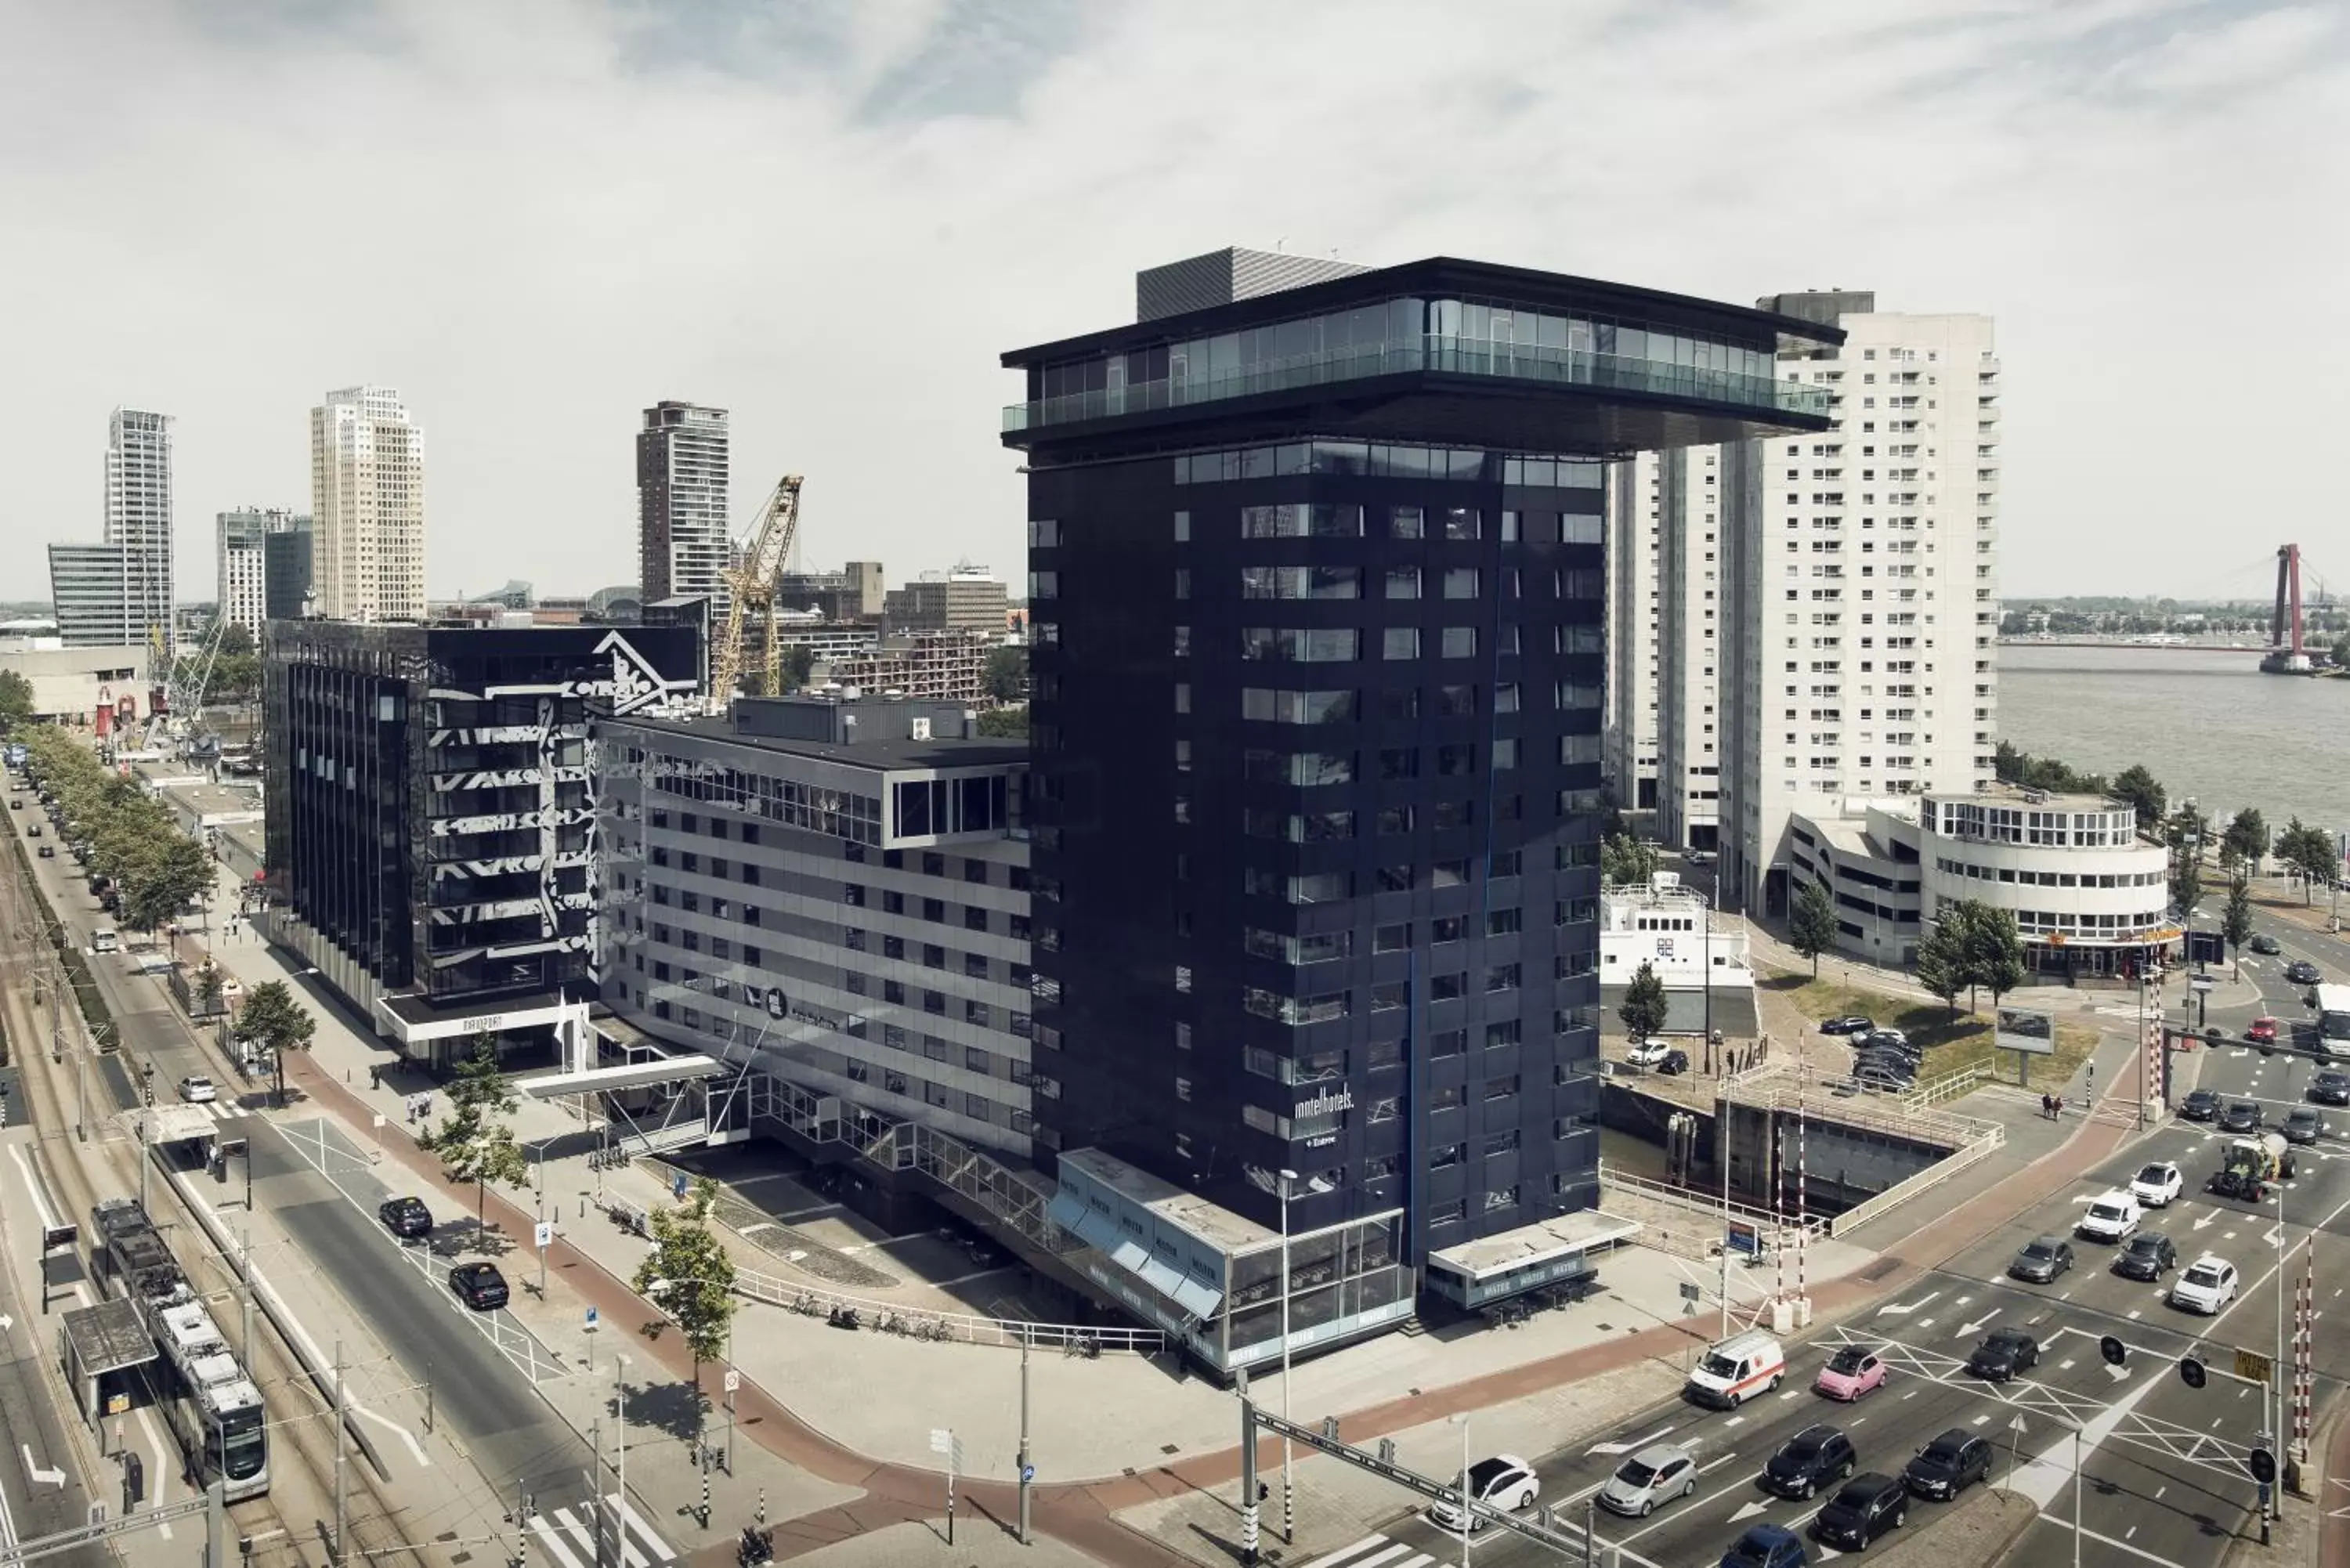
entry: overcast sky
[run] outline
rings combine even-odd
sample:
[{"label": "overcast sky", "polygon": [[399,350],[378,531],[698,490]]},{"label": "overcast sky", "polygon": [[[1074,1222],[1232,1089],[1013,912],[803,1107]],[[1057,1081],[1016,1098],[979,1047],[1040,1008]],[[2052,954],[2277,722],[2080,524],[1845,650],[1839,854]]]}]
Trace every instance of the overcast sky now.
[{"label": "overcast sky", "polygon": [[966,556],[1018,579],[1024,500],[998,411],[1020,391],[1001,350],[1131,319],[1135,269],[1237,242],[1388,265],[1446,253],[1734,299],[1807,286],[1873,287],[1885,309],[1991,313],[2006,369],[2004,591],[2263,594],[2267,553],[2287,537],[2350,588],[2343,487],[2324,467],[2350,404],[2350,7],[2116,0],[1561,0],[1464,5],[1225,0],[0,0],[0,598],[46,598],[45,542],[98,536],[108,410],[119,403],[175,414],[181,597],[212,597],[213,514],[241,504],[309,506],[307,410],[325,390],[367,380],[398,387],[427,434],[429,590],[436,597],[525,577],[556,594],[635,580],[632,433],[643,405],[671,396],[732,409],[739,515],[785,471],[803,472],[808,561],[880,557],[893,580]]}]

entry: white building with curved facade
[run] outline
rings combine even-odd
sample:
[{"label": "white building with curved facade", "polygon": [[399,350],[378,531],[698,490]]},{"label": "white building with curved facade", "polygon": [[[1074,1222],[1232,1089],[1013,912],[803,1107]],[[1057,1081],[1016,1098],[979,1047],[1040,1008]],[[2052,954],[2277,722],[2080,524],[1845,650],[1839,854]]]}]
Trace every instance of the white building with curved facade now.
[{"label": "white building with curved facade", "polygon": [[2132,806],[2100,796],[1999,790],[1981,794],[1920,795],[1916,801],[1848,802],[1835,816],[1795,816],[1790,828],[1794,888],[1814,880],[1825,888],[1836,908],[1840,948],[1874,961],[1902,965],[1913,960],[1919,937],[1945,906],[1971,899],[2013,913],[2033,970],[2078,979],[2131,976],[2147,952],[2179,940],[2182,929],[2168,914],[2167,851],[2138,836]]}]

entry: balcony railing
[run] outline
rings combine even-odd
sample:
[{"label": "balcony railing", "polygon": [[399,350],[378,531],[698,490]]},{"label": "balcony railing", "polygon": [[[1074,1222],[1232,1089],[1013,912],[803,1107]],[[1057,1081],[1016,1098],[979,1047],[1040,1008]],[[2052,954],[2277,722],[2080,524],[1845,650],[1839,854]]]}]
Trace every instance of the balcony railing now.
[{"label": "balcony railing", "polygon": [[1259,362],[1230,375],[1152,381],[1009,405],[1003,410],[1003,430],[1012,431],[1185,406],[1377,376],[1426,371],[1491,376],[1521,381],[1640,392],[1749,407],[1783,414],[1824,419],[1830,406],[1826,389],[1768,378],[1667,364],[1645,358],[1575,350],[1485,344],[1429,336],[1420,342],[1319,353]]}]

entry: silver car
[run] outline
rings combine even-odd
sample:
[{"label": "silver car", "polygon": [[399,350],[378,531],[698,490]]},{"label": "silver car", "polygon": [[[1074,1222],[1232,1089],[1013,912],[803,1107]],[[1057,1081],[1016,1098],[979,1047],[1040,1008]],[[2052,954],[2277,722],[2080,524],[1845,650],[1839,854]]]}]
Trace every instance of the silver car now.
[{"label": "silver car", "polygon": [[1610,1511],[1623,1515],[1646,1517],[1660,1503],[1692,1495],[1698,1471],[1691,1445],[1653,1444],[1632,1454],[1600,1490],[1596,1500]]}]

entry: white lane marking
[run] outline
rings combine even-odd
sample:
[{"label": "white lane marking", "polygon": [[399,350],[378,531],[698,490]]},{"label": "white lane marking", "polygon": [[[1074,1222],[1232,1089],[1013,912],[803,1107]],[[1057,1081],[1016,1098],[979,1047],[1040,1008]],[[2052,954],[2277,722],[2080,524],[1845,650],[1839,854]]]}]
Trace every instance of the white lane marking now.
[{"label": "white lane marking", "polygon": [[[529,1531],[565,1568],[586,1568],[580,1558],[573,1553],[565,1542],[564,1536],[548,1524],[548,1515],[535,1516],[529,1522]],[[578,1526],[567,1509],[556,1509],[551,1517],[560,1523],[566,1534]],[[583,1530],[579,1532],[585,1538],[588,1532]]]},{"label": "white lane marking", "polygon": [[1382,1534],[1375,1533],[1340,1550],[1324,1556],[1305,1565],[1305,1568],[1333,1568],[1338,1563],[1378,1544],[1386,1538]]},{"label": "white lane marking", "polygon": [[430,1467],[431,1461],[414,1435],[405,1427],[377,1411],[363,1406],[352,1404],[348,1407],[354,1413],[374,1421],[399,1435],[420,1467]]},{"label": "white lane marking", "polygon": [[41,1218],[45,1229],[57,1229],[57,1220],[49,1209],[34,1175],[19,1146],[11,1145],[8,1152],[19,1170],[31,1200]]},{"label": "white lane marking", "polygon": [[654,1548],[659,1558],[664,1562],[678,1555],[635,1511],[623,1495],[613,1494],[626,1520]]},{"label": "white lane marking", "polygon": [[1742,1415],[1731,1417],[1724,1424],[1725,1428],[1736,1427],[1743,1423],[1745,1417]]},{"label": "white lane marking", "polygon": [[21,1443],[20,1449],[26,1470],[31,1480],[37,1482],[45,1482],[61,1490],[67,1479],[65,1470],[61,1468],[41,1469],[34,1459],[27,1443]]},{"label": "white lane marking", "polygon": [[1623,1454],[1637,1450],[1659,1440],[1676,1428],[1675,1424],[1667,1424],[1642,1437],[1627,1440],[1604,1442],[1592,1445],[1585,1450],[1586,1454]]}]

